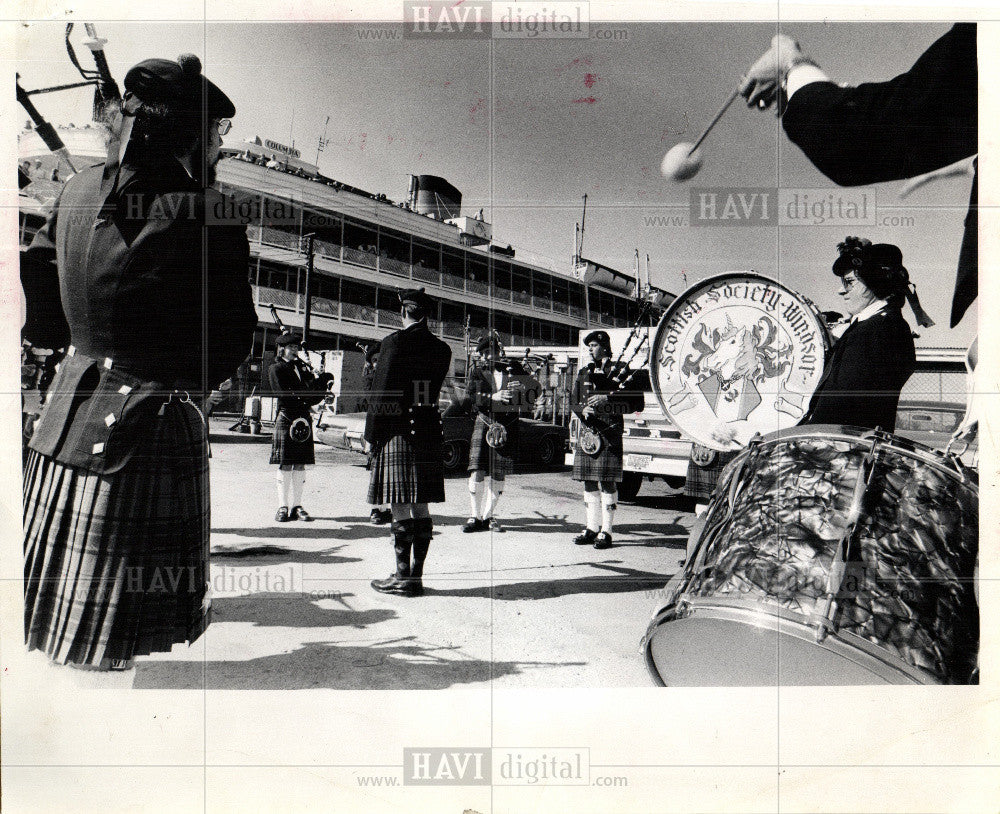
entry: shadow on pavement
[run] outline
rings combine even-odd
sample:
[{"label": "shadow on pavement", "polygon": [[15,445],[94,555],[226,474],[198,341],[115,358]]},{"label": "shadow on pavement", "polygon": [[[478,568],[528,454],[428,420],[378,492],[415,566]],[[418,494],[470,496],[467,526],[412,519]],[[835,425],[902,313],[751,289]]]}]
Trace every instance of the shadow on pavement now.
[{"label": "shadow on pavement", "polygon": [[[320,590],[315,594],[305,593],[257,592],[244,595],[213,598],[212,604],[212,623],[233,622],[249,623],[262,627],[312,628],[316,627],[361,629],[397,618],[397,613],[393,609],[383,608],[356,610],[351,607],[350,599],[356,595],[349,592],[327,591]],[[325,608],[315,604],[319,599],[327,599],[336,601],[341,607]]]},{"label": "shadow on pavement", "polygon": [[213,547],[211,551],[211,559],[225,559],[228,564],[240,564],[239,560],[252,560],[250,564],[257,565],[270,560],[278,562],[320,564],[328,565],[360,562],[361,558],[341,556],[336,553],[345,546],[337,546],[321,551],[308,551],[269,544],[260,544],[240,548],[226,547]]},{"label": "shadow on pavement", "polygon": [[533,600],[554,598],[576,594],[601,594],[641,592],[661,589],[672,574],[643,571],[614,565],[614,561],[583,563],[597,569],[603,569],[608,572],[605,576],[577,577],[550,580],[542,579],[504,584],[482,585],[466,588],[435,589],[431,580],[425,579],[425,591],[428,595],[456,597],[467,597],[502,600]]},{"label": "shadow on pavement", "polygon": [[498,677],[520,674],[531,668],[582,666],[585,662],[486,661],[462,656],[457,646],[438,646],[419,643],[413,636],[365,645],[347,645],[330,642],[311,642],[292,652],[239,661],[144,661],[137,664],[135,689],[175,689],[278,690],[323,688],[349,690],[443,689],[467,683],[482,683]]}]

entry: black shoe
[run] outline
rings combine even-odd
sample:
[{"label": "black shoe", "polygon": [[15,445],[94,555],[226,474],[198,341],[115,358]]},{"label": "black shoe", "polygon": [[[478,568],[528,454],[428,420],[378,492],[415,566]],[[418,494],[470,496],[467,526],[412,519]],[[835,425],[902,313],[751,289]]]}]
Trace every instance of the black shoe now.
[{"label": "black shoe", "polygon": [[470,517],[465,523],[462,528],[463,533],[470,533],[488,529],[488,525],[487,521],[478,518]]},{"label": "black shoe", "polygon": [[394,574],[385,579],[380,579],[372,580],[370,584],[373,589],[381,593],[404,596],[417,596],[423,593],[423,588],[422,583],[418,580],[412,580],[408,578],[401,578]]},{"label": "black shoe", "polygon": [[370,523],[374,525],[383,525],[385,522],[382,516],[382,510],[376,508],[372,508],[370,515]]},{"label": "black shoe", "polygon": [[384,509],[380,511],[380,516],[381,524],[386,524],[391,523],[393,518],[392,513],[390,509]]},{"label": "black shoe", "polygon": [[491,531],[497,533],[503,533],[504,530],[499,521],[495,518],[492,517],[487,520],[482,522],[487,523],[487,528]]},{"label": "black shoe", "polygon": [[278,510],[275,516],[275,522],[288,522],[291,518],[287,507],[282,506]]},{"label": "black shoe", "polygon": [[296,506],[291,509],[290,516],[290,520],[299,520],[309,522],[313,519],[303,507],[299,506]]},{"label": "black shoe", "polygon": [[612,547],[612,537],[610,533],[602,531],[596,535],[594,543],[594,549],[607,549]]},{"label": "black shoe", "polygon": [[573,539],[574,544],[579,545],[589,545],[593,543],[597,536],[597,532],[591,530],[587,528],[579,535]]}]

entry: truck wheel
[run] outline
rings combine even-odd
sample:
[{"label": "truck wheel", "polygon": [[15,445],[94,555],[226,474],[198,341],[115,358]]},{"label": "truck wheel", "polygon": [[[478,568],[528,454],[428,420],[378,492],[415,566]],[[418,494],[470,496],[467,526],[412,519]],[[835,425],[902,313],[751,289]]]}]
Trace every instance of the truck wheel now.
[{"label": "truck wheel", "polygon": [[556,459],[557,453],[557,445],[553,435],[545,435],[541,441],[538,454],[540,463],[544,466],[549,467],[553,465]]},{"label": "truck wheel", "polygon": [[640,473],[628,471],[623,473],[623,479],[618,487],[618,499],[624,502],[629,502],[634,501],[641,488],[643,477]]},{"label": "truck wheel", "polygon": [[443,443],[443,464],[446,472],[455,472],[460,470],[465,459],[463,442],[455,439],[449,439]]}]

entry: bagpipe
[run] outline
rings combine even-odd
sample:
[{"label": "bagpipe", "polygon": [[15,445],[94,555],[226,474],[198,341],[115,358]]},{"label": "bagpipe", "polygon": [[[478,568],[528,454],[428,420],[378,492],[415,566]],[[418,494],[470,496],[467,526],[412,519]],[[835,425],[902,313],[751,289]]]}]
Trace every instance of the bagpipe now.
[{"label": "bagpipe", "polygon": [[[487,410],[479,409],[478,413],[486,424],[487,428],[485,435],[485,439],[488,446],[493,449],[502,449],[508,441],[508,432],[506,427],[500,422],[493,419]],[[493,369],[502,371],[512,376],[523,376],[528,375],[523,366],[518,361],[507,358],[505,349],[498,331],[494,330],[493,335],[498,346],[500,359],[493,363]],[[516,378],[509,382],[508,387],[514,389],[521,389],[521,384]],[[476,375],[484,372],[476,366],[473,370]]]},{"label": "bagpipe", "polygon": [[[585,406],[594,406],[588,403],[602,395],[606,397],[622,391],[644,369],[640,367],[632,368],[631,364],[647,345],[649,338],[649,330],[643,330],[643,322],[651,306],[649,302],[644,302],[627,338],[611,367],[610,374],[596,370],[593,363],[588,365],[586,374],[582,382],[581,399]],[[581,417],[578,425],[577,444],[584,453],[594,456],[598,455],[604,447],[604,427],[592,418]]]},{"label": "bagpipe", "polygon": [[[305,383],[309,389],[318,392],[322,392],[325,396],[330,390],[335,378],[333,374],[322,370],[318,371],[313,367],[306,357],[300,355],[296,357],[295,361],[301,370],[311,378]],[[293,332],[282,321],[274,304],[270,303],[269,307],[274,321],[282,335]]]}]

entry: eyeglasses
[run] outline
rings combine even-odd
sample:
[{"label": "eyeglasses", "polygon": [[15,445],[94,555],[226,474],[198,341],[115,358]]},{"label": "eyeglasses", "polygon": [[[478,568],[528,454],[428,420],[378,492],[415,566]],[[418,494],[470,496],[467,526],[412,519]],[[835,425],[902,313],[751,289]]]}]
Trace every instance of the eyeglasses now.
[{"label": "eyeglasses", "polygon": [[218,132],[220,136],[225,136],[230,131],[232,124],[230,119],[219,119],[217,126]]}]

